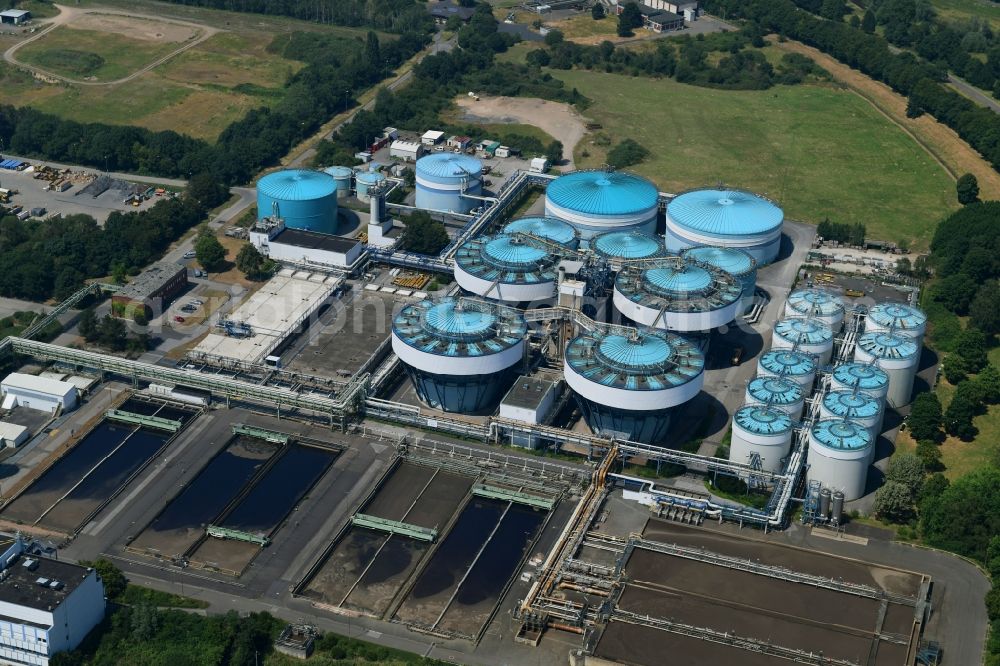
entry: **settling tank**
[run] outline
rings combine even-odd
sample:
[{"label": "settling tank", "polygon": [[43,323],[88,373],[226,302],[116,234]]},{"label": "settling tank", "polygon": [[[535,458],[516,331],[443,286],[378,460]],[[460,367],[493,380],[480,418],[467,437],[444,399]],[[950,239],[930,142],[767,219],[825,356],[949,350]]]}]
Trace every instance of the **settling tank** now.
[{"label": "settling tank", "polygon": [[603,233],[593,237],[590,242],[590,248],[597,254],[613,262],[617,260],[644,259],[659,257],[665,254],[663,245],[657,237],[637,231],[614,231]]},{"label": "settling tank", "polygon": [[833,345],[833,331],[828,325],[821,321],[815,319],[795,318],[787,318],[777,322],[774,326],[772,340],[772,347],[778,349],[785,348],[789,349],[794,348],[800,351],[816,356],[820,365],[825,365],[829,363],[832,357]]},{"label": "settling tank", "polygon": [[333,177],[323,172],[293,169],[274,172],[264,176],[257,182],[257,215],[259,220],[265,217],[277,216],[283,219],[286,227],[334,235],[337,230],[337,185]]},{"label": "settling tank", "polygon": [[875,331],[862,334],[858,339],[855,350],[855,361],[865,364],[875,362],[889,377],[886,400],[889,406],[898,408],[909,404],[914,380],[919,365],[920,349],[913,338],[886,332]]},{"label": "settling tank", "polygon": [[469,298],[447,298],[436,301],[426,300],[404,306],[393,321],[391,342],[393,350],[403,364],[421,400],[430,406],[447,412],[478,413],[494,408],[513,382],[525,352],[527,325],[520,312],[501,306]]},{"label": "settling tank", "polygon": [[877,440],[880,434],[883,417],[883,401],[877,397],[855,390],[840,389],[829,391],[824,394],[820,409],[821,419],[847,419],[863,426],[868,429],[873,441]]},{"label": "settling tank", "polygon": [[779,251],[783,220],[783,210],[765,197],[739,190],[709,189],[693,190],[680,194],[671,200],[666,209],[666,244],[668,251],[677,253],[689,247],[704,246],[717,246],[738,248],[746,251],[761,265],[769,264],[775,259]]},{"label": "settling tank", "polygon": [[732,275],[713,266],[674,256],[625,267],[616,276],[613,303],[619,312],[633,321],[651,327],[683,332],[697,332],[708,331],[733,322],[741,300],[742,287]]},{"label": "settling tank", "polygon": [[533,235],[574,249],[579,246],[579,235],[575,228],[567,222],[551,217],[524,217],[508,223],[503,229],[503,233],[508,234],[521,233]]},{"label": "settling tank", "polygon": [[838,419],[819,420],[810,430],[807,481],[819,481],[823,487],[844,492],[846,502],[857,499],[864,495],[869,464],[873,456],[873,445],[871,435],[865,427],[851,421]]},{"label": "settling tank", "polygon": [[836,366],[831,375],[831,388],[835,390],[840,389],[846,389],[850,390],[857,389],[884,401],[888,392],[889,380],[887,373],[876,365],[869,363],[850,362]]},{"label": "settling tank", "polygon": [[466,197],[461,195],[482,196],[482,163],[474,157],[448,152],[442,152],[428,155],[417,160],[415,172],[416,184],[415,206],[421,209],[453,212],[467,214],[473,209],[481,206],[483,202],[479,199]]},{"label": "settling tank", "polygon": [[683,252],[683,256],[721,269],[737,278],[742,286],[741,304],[738,310],[738,314],[745,314],[753,305],[757,274],[757,262],[746,252],[741,249],[705,246],[692,248]]},{"label": "settling tank", "polygon": [[877,304],[869,309],[865,323],[865,331],[891,331],[897,334],[913,337],[919,341],[917,345],[922,345],[923,338],[926,330],[927,318],[925,313],[921,310],[905,303],[895,302],[886,302]]},{"label": "settling tank", "polygon": [[813,357],[802,352],[783,349],[773,349],[761,355],[758,362],[758,376],[780,376],[798,383],[806,394],[811,394],[816,372],[816,362]]},{"label": "settling tank", "polygon": [[733,417],[729,461],[751,466],[754,454],[759,455],[762,470],[777,473],[781,471],[783,458],[790,452],[793,433],[793,423],[791,417],[784,411],[763,405],[747,405],[737,410]]},{"label": "settling tank", "polygon": [[336,182],[337,190],[337,198],[340,199],[350,196],[353,183],[354,171],[351,167],[345,166],[332,166],[324,169],[324,172],[332,176]]},{"label": "settling tank", "polygon": [[454,272],[457,283],[466,291],[483,297],[510,303],[524,303],[550,300],[555,294],[558,258],[549,254],[545,247],[526,238],[501,234],[493,236],[481,236],[466,242],[456,251]]},{"label": "settling tank", "polygon": [[564,375],[567,383],[574,392],[586,422],[594,432],[623,433],[631,441],[665,445],[672,410],[694,398],[701,389],[704,379],[704,357],[698,347],[686,339],[675,334],[657,331],[635,331],[629,334],[611,333],[596,330],[576,337],[567,345],[564,363]]},{"label": "settling tank", "polygon": [[745,398],[746,404],[768,404],[773,408],[786,412],[795,421],[800,421],[804,405],[804,392],[802,386],[790,378],[774,376],[760,376],[751,380],[748,384]]},{"label": "settling tank", "polygon": [[370,190],[382,184],[386,181],[386,177],[380,173],[369,171],[356,172],[355,179],[355,184],[356,196],[361,202],[368,203],[371,201]]},{"label": "settling tank", "polygon": [[793,291],[788,297],[785,306],[785,315],[789,317],[802,317],[816,319],[826,323],[835,333],[841,330],[845,317],[845,306],[841,297],[826,290],[814,288]]},{"label": "settling tank", "polygon": [[656,187],[648,180],[632,173],[597,170],[583,170],[558,177],[546,187],[545,214],[565,220],[578,229],[585,242],[598,233],[615,230],[634,230],[652,234],[656,231],[659,195]]}]

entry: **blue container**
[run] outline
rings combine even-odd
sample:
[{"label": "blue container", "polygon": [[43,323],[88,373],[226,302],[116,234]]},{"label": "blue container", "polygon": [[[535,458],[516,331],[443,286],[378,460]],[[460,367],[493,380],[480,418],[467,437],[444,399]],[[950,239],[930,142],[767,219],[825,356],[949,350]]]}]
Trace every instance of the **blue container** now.
[{"label": "blue container", "polygon": [[466,214],[483,204],[480,200],[461,195],[470,195],[477,197],[482,195],[482,164],[478,159],[465,155],[445,152],[425,156],[416,162],[416,193],[415,204],[417,208],[428,210],[448,211]]},{"label": "blue container", "polygon": [[258,181],[257,190],[258,220],[275,215],[284,220],[286,227],[328,234],[336,234],[338,225],[337,212],[338,211],[336,182],[332,176],[323,172],[304,170],[283,170],[266,175]]}]

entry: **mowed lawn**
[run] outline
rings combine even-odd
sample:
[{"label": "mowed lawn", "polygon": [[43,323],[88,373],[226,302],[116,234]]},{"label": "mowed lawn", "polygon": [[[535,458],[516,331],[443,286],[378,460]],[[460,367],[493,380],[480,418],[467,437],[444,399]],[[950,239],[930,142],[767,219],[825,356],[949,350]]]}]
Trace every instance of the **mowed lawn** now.
[{"label": "mowed lawn", "polygon": [[870,238],[909,242],[914,249],[926,249],[936,223],[956,207],[954,184],[948,175],[916,142],[857,95],[829,84],[780,86],[764,91],[730,91],[704,88],[663,80],[572,70],[552,74],[594,101],[582,114],[603,125],[603,129],[589,135],[576,147],[576,164],[582,167],[598,167],[603,164],[608,146],[630,137],[650,149],[650,158],[631,169],[652,179],[665,191],[678,191],[699,186],[723,184],[764,193],[780,202],[788,217],[815,224],[826,217],[836,222],[865,223]]},{"label": "mowed lawn", "polygon": [[36,41],[29,44],[17,52],[17,58],[23,62],[39,67],[56,74],[79,80],[112,81],[123,78],[148,65],[183,46],[182,42],[167,41],[159,42],[141,39],[135,39],[116,33],[59,26]]}]

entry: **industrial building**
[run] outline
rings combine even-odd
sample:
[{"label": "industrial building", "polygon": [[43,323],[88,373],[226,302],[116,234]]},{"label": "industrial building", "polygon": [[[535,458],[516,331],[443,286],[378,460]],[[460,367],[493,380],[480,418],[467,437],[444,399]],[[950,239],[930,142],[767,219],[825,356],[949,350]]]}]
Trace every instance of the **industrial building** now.
[{"label": "industrial building", "polygon": [[447,412],[475,413],[494,408],[511,383],[525,354],[527,326],[521,314],[512,309],[467,298],[450,298],[435,302],[427,300],[405,306],[392,322],[392,348],[404,365],[421,399],[431,406]]},{"label": "industrial building", "polygon": [[57,413],[71,410],[76,407],[78,398],[77,388],[71,383],[23,373],[10,373],[0,384],[0,392],[2,392],[2,408],[7,410],[19,407],[50,413]]},{"label": "industrial building", "polygon": [[738,314],[742,314],[750,310],[754,302],[756,288],[757,270],[757,262],[746,252],[737,248],[704,246],[687,249],[683,252],[682,256],[702,263],[714,266],[736,277],[742,285],[742,292],[741,303],[738,310]]},{"label": "industrial building", "polygon": [[689,247],[714,246],[737,248],[747,251],[761,266],[773,262],[779,253],[784,218],[783,211],[773,202],[759,195],[740,190],[697,189],[679,194],[666,205],[666,246],[669,251],[678,253]]},{"label": "industrial building", "polygon": [[701,389],[704,379],[704,356],[698,347],[684,338],[670,333],[647,331],[635,331],[628,334],[592,331],[575,337],[566,348],[564,366],[566,382],[574,392],[585,419],[593,431],[639,442],[665,445],[672,411],[695,397]]},{"label": "industrial building", "polygon": [[263,220],[249,231],[249,240],[262,254],[276,261],[302,266],[328,267],[335,269],[351,269],[361,257],[364,250],[363,244],[356,239],[286,227],[284,220]]},{"label": "industrial building", "polygon": [[582,240],[587,242],[595,235],[602,232],[634,230],[651,234],[655,232],[659,197],[657,189],[649,180],[632,173],[595,170],[589,171],[584,170],[571,173],[558,177],[547,186],[545,196],[545,214],[564,220],[578,229]]},{"label": "industrial building", "polygon": [[31,14],[29,10],[13,9],[9,9],[0,12],[0,24],[21,25],[31,19]]},{"label": "industrial building", "polygon": [[15,448],[26,442],[30,434],[26,426],[0,421],[0,447],[7,448]]},{"label": "industrial building", "polygon": [[613,301],[617,310],[631,321],[647,326],[681,332],[707,332],[732,322],[736,315],[742,296],[742,287],[735,277],[713,266],[678,257],[666,257],[661,259],[645,262],[641,266],[629,265],[619,272],[615,281]]},{"label": "industrial building", "polygon": [[390,145],[390,157],[408,162],[415,162],[425,154],[425,146],[420,142],[415,141],[395,140]]},{"label": "industrial building", "polygon": [[257,182],[257,213],[258,221],[268,218],[280,218],[287,228],[327,234],[336,234],[338,226],[337,180],[329,173],[297,169],[290,169],[269,173]]},{"label": "industrial building", "polygon": [[4,537],[0,543],[2,568],[0,572],[0,660],[5,663],[47,666],[55,654],[76,648],[93,628],[103,620],[105,612],[104,585],[95,570],[67,562],[30,554],[21,538]]},{"label": "industrial building", "polygon": [[148,319],[164,310],[169,303],[187,287],[187,269],[183,266],[168,262],[157,262],[146,269],[112,295],[112,313],[122,318],[133,319],[140,314]]},{"label": "industrial building", "polygon": [[554,298],[557,278],[558,258],[544,249],[517,236],[501,234],[493,236],[482,236],[469,241],[460,247],[456,253],[454,273],[456,281],[465,291],[479,296],[513,304],[547,301]]},{"label": "industrial building", "polygon": [[416,164],[416,206],[422,209],[436,211],[444,211],[464,214],[481,205],[482,191],[482,163],[474,157],[452,153],[434,153],[418,160]]}]

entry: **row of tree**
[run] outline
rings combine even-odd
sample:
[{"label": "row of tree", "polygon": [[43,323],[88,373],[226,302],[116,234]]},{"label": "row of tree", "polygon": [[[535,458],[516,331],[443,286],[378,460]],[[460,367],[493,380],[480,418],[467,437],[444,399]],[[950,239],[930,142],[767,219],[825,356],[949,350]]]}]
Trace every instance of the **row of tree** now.
[{"label": "row of tree", "polygon": [[860,246],[864,244],[866,235],[866,226],[862,223],[851,224],[847,223],[835,223],[826,218],[817,225],[817,235],[828,241],[835,241],[856,246]]}]

